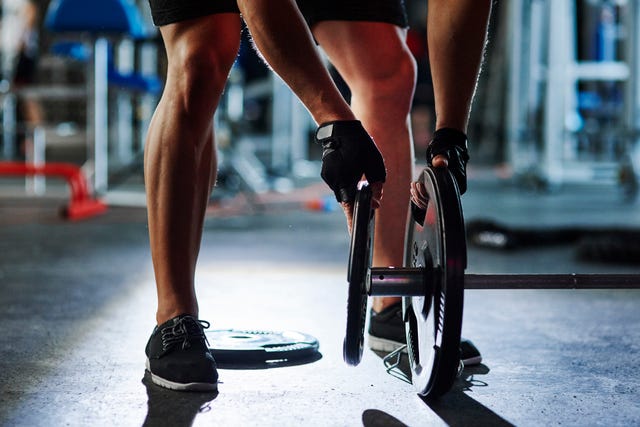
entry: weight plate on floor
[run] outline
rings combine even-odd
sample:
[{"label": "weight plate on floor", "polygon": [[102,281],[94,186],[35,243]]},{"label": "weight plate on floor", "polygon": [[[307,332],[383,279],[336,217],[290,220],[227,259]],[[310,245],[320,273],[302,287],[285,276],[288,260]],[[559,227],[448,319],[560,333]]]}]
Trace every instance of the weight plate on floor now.
[{"label": "weight plate on floor", "polygon": [[413,221],[408,230],[405,266],[426,268],[427,290],[424,297],[403,297],[403,306],[409,358],[413,385],[419,394],[432,398],[440,396],[450,389],[458,373],[460,354],[459,350],[463,308],[464,272],[466,265],[466,247],[464,223],[457,184],[447,168],[428,168],[424,170],[421,178],[428,195],[428,206],[423,225]]},{"label": "weight plate on floor", "polygon": [[278,360],[290,360],[303,358],[317,353],[319,346],[318,340],[310,335],[294,331],[267,331],[227,329],[223,330],[213,330],[205,332],[212,352],[217,362],[227,364],[245,364],[253,362],[264,362]]},{"label": "weight plate on floor", "polygon": [[363,185],[357,193],[354,204],[353,220],[348,270],[348,291],[347,312],[346,333],[343,343],[343,358],[347,364],[355,366],[361,362],[364,344],[364,332],[367,304],[366,282],[371,263],[373,244],[373,235],[374,219],[373,210],[371,206],[372,194],[371,188],[367,185]]}]

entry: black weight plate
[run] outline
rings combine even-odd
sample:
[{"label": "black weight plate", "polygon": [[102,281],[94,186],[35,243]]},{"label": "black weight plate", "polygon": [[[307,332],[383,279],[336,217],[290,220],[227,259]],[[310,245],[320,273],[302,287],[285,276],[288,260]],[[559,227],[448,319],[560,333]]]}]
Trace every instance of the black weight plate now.
[{"label": "black weight plate", "polygon": [[317,352],[319,347],[318,340],[310,335],[294,331],[268,331],[224,329],[226,330],[213,330],[205,332],[212,352],[217,362],[229,364],[244,364],[252,362],[264,362],[276,360],[291,360],[309,356]]},{"label": "black weight plate", "polygon": [[458,373],[460,356],[459,346],[462,322],[464,287],[464,271],[466,267],[466,245],[463,219],[458,188],[448,169],[427,167],[421,177],[428,195],[428,206],[423,226],[412,220],[408,230],[405,266],[425,268],[428,279],[427,291],[425,297],[403,297],[403,311],[407,335],[408,351],[413,384],[418,394],[432,398],[440,396],[450,389]]},{"label": "black weight plate", "polygon": [[372,193],[369,185],[364,185],[357,193],[354,204],[353,220],[348,270],[348,291],[347,312],[346,333],[343,343],[343,359],[347,364],[355,366],[361,362],[364,344],[364,330],[366,318],[367,299],[366,286],[367,277],[371,264],[373,245],[373,233],[374,221],[373,210],[371,205]]}]

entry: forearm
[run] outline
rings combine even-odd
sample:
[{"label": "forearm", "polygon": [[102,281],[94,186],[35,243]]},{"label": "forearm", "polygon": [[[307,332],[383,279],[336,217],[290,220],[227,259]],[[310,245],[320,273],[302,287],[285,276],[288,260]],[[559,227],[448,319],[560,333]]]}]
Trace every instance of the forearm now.
[{"label": "forearm", "polygon": [[312,36],[293,0],[238,0],[238,4],[256,45],[264,59],[294,92],[309,111],[318,124],[335,120],[347,120],[355,118],[349,107],[340,94],[328,73],[315,47]]},{"label": "forearm", "polygon": [[429,0],[428,23],[427,21],[429,54],[435,94],[437,128],[450,127],[465,132],[467,125],[471,105],[482,61],[491,6],[491,0],[462,0],[453,2],[448,0]]}]

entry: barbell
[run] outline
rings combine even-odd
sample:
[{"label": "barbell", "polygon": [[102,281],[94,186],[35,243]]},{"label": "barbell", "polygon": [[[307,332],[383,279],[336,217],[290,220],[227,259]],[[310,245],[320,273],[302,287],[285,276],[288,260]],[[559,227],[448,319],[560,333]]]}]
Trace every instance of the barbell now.
[{"label": "barbell", "polygon": [[455,180],[447,168],[434,168],[429,166],[424,169],[419,179],[426,189],[427,211],[421,224],[408,215],[403,268],[371,267],[375,217],[371,204],[371,189],[365,184],[358,191],[355,199],[348,269],[348,289],[346,335],[342,346],[345,363],[356,366],[360,363],[364,346],[364,333],[368,296],[394,296],[403,298],[403,313],[412,383],[418,394],[435,399],[450,390],[459,371],[459,351],[465,289],[625,289],[640,288],[640,274],[465,274],[467,259],[465,228],[459,191]]}]

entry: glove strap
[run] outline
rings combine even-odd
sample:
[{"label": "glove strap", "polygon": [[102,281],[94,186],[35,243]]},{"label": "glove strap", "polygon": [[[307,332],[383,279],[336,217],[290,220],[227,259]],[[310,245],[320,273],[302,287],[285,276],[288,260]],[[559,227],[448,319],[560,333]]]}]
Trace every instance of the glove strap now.
[{"label": "glove strap", "polygon": [[364,128],[359,120],[340,120],[336,121],[326,122],[320,125],[317,130],[315,136],[315,141],[323,146],[330,145],[330,148],[338,148],[339,142],[337,138],[341,137],[360,136]]}]

